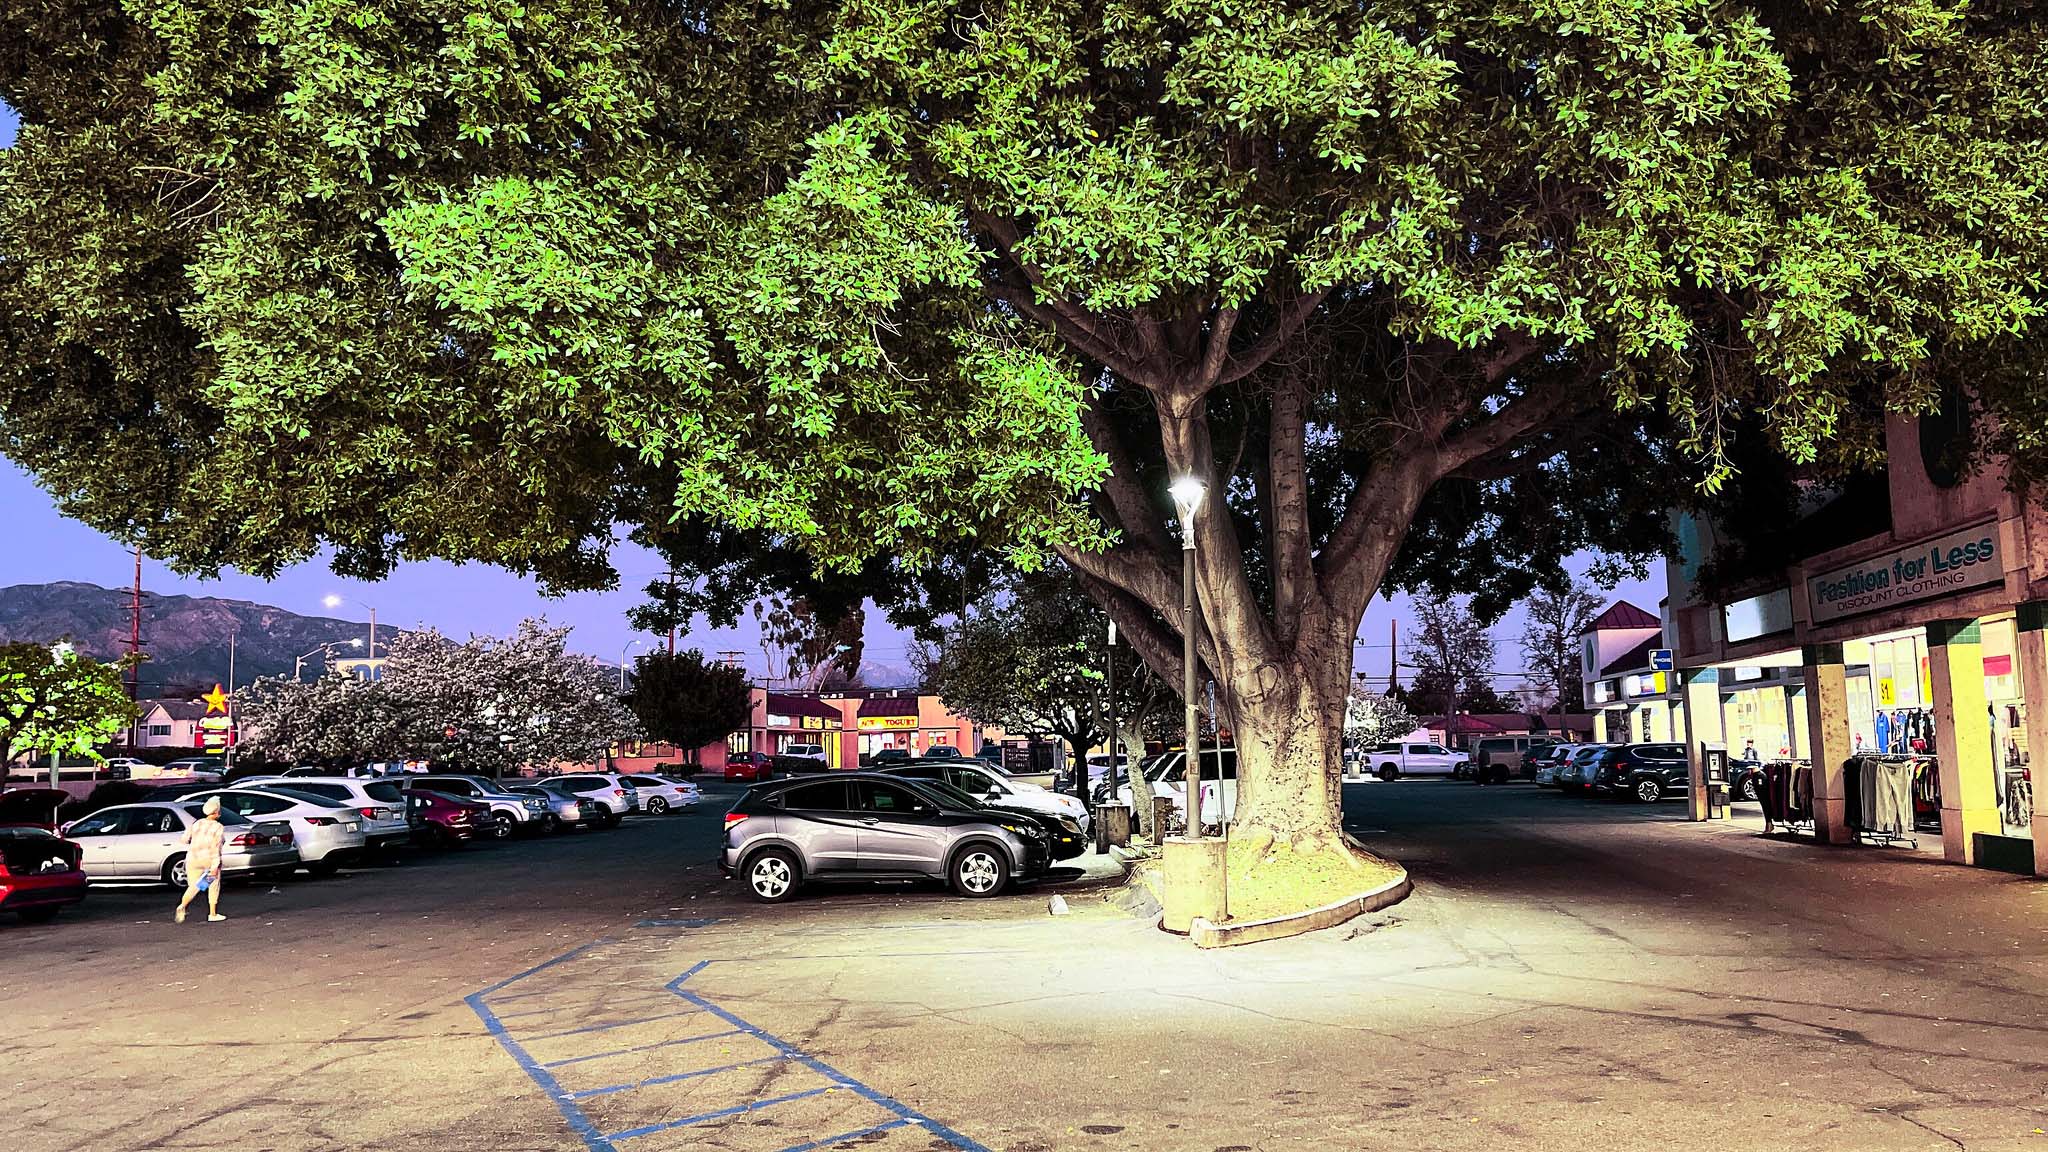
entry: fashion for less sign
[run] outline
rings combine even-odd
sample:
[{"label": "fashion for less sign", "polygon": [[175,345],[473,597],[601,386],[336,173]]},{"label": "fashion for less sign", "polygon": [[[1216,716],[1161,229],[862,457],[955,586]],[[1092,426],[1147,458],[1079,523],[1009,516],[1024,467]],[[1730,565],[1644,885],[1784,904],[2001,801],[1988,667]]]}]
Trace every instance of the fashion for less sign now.
[{"label": "fashion for less sign", "polygon": [[1897,605],[1946,595],[2004,580],[2004,566],[1999,556],[1997,523],[1989,523],[1908,548],[1881,555],[1807,579],[1811,621],[1817,624]]}]

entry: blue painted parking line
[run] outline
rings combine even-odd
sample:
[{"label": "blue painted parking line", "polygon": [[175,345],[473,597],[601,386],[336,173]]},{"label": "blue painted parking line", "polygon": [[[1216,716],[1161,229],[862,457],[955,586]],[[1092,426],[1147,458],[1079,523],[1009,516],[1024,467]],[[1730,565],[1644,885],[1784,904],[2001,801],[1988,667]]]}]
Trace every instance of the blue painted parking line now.
[{"label": "blue painted parking line", "polygon": [[611,1051],[555,1060],[539,1066],[545,1069],[553,1069],[580,1063],[647,1051],[659,1048],[690,1044],[699,1041],[744,1034],[748,1029],[729,1029],[703,1035],[676,1039]]},{"label": "blue painted parking line", "polygon": [[[778,1152],[811,1152],[913,1126],[959,1152],[991,1152],[983,1145],[799,1050],[795,1045],[757,1027],[684,985],[715,961],[701,960],[661,987],[688,1007],[664,1014],[570,1029],[522,1038],[505,1021],[510,1018],[543,1016],[567,1009],[542,1009],[497,1015],[492,1003],[585,990],[570,982],[546,991],[503,993],[510,985],[582,956],[612,940],[600,938],[463,998],[520,1068],[552,1099],[570,1130],[592,1152],[619,1152],[618,1143],[720,1121],[841,1091],[888,1114],[881,1122],[832,1135],[820,1136],[783,1147]],[[774,1064],[794,1065],[826,1080],[824,1085],[755,1099],[679,1119],[649,1123],[607,1132],[578,1102],[594,1098],[629,1099],[625,1094],[652,1087],[706,1078],[739,1069]],[[764,1043],[774,1054],[755,1059],[646,1077],[632,1082],[569,1092],[555,1075],[556,1069],[589,1062],[741,1035]],[[722,1030],[601,1052],[576,1054],[541,1063],[527,1049],[526,1044],[669,1020],[705,1013],[730,1026]],[[650,927],[700,927],[716,921],[684,922],[647,921]]]},{"label": "blue painted parking line", "polygon": [[638,921],[634,924],[634,928],[698,928],[711,926],[721,922],[716,917],[706,919],[650,919]]},{"label": "blue painted parking line", "polygon": [[715,1120],[753,1112],[780,1104],[817,1096],[833,1090],[833,1084],[745,1103],[679,1119],[607,1134],[604,1139],[614,1142],[641,1137],[663,1131],[686,1127]]},{"label": "blue painted parking line", "polygon": [[750,1030],[792,1061],[824,1076],[873,1104],[891,1112],[908,1123],[914,1123],[963,1152],[992,1152],[988,1148],[960,1133],[848,1076],[827,1064],[798,1050],[790,1043],[757,1028],[702,996],[683,987],[685,983],[704,969],[713,961],[699,961],[667,985],[670,991],[739,1028]]},{"label": "blue painted parking line", "polygon": [[713,1075],[742,1068],[786,1060],[785,1056],[778,1055],[752,1060],[739,1062],[702,1070],[664,1075],[632,1083],[581,1090],[569,1093],[569,1098],[578,1100],[625,1091]]}]

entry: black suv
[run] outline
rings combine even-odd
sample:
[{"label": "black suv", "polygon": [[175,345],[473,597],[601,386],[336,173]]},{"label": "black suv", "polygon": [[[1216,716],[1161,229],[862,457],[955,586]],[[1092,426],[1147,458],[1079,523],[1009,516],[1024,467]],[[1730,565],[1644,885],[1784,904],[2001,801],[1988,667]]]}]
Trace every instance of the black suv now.
[{"label": "black suv", "polygon": [[1689,768],[1685,747],[1675,742],[1624,745],[1604,753],[1594,776],[1593,790],[1597,793],[1615,796],[1630,796],[1644,803],[1654,802],[1671,793],[1683,793],[1689,786]]}]

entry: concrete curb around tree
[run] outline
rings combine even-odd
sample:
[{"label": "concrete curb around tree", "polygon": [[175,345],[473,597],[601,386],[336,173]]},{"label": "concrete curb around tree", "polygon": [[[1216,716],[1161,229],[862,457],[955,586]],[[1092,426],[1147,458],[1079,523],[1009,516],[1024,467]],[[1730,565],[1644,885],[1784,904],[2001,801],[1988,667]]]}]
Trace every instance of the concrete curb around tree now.
[{"label": "concrete curb around tree", "polygon": [[1216,925],[1198,917],[1192,923],[1189,938],[1200,948],[1219,948],[1285,938],[1335,926],[1360,915],[1381,910],[1405,899],[1412,890],[1412,881],[1403,867],[1394,879],[1373,889],[1318,908],[1299,913],[1253,921]]}]

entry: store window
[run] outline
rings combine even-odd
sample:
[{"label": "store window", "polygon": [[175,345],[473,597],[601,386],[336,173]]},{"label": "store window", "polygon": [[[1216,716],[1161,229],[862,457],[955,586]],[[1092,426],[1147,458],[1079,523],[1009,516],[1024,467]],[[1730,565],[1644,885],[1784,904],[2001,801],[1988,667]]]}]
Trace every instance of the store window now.
[{"label": "store window", "polygon": [[2017,657],[2016,628],[2013,618],[1985,621],[1981,626],[1985,684],[1993,749],[1994,783],[2006,836],[2032,837],[2033,786],[2030,777],[2030,753],[2025,726],[2024,671]]}]

